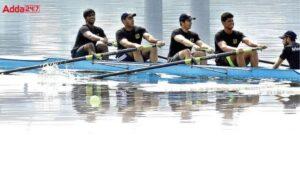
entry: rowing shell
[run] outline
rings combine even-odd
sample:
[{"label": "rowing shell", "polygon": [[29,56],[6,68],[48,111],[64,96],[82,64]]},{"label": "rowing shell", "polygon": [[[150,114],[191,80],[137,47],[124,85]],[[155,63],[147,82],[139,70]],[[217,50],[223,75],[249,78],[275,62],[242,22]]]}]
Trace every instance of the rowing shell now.
[{"label": "rowing shell", "polygon": [[[260,68],[242,67],[241,68],[235,67],[224,67],[208,65],[177,65],[173,66],[145,71],[145,73],[155,74],[160,73],[179,76],[186,77],[214,77],[223,78],[246,79],[264,79],[285,80],[295,82],[300,82],[300,70],[282,69],[273,69],[258,67]],[[77,71],[86,71],[113,72],[129,70],[136,69],[149,66],[154,64],[145,63],[129,62],[117,62],[114,60],[110,60],[108,61],[97,61],[93,62],[89,61],[81,61],[73,63],[61,65],[57,66],[61,69],[65,69]],[[12,57],[0,57],[0,70],[6,70],[29,66],[58,61],[65,60],[64,58],[51,57],[47,58],[25,59]]]}]

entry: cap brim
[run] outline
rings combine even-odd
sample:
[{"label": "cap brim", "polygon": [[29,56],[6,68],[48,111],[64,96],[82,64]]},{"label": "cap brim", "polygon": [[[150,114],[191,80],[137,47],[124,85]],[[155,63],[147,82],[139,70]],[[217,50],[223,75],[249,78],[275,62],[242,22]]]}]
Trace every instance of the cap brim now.
[{"label": "cap brim", "polygon": [[287,36],[279,36],[280,39],[283,39]]},{"label": "cap brim", "polygon": [[196,18],[194,17],[190,17],[190,20],[196,20]]},{"label": "cap brim", "polygon": [[136,15],[136,13],[133,13],[128,15],[131,17],[135,17]]}]

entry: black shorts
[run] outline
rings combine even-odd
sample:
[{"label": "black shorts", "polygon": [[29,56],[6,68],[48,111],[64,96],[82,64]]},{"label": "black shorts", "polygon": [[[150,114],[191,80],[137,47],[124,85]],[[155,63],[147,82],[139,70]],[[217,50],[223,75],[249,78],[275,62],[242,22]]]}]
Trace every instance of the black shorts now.
[{"label": "black shorts", "polygon": [[88,55],[89,53],[85,50],[84,49],[84,45],[83,45],[77,49],[73,49],[71,52],[71,54],[72,58],[76,58]]}]

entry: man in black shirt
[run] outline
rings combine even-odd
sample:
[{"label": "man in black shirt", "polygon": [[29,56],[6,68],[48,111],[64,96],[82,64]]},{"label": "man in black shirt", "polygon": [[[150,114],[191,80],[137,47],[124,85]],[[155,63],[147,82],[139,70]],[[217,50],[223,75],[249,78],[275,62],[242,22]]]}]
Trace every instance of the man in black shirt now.
[{"label": "man in black shirt", "polygon": [[284,35],[280,37],[284,46],[284,48],[278,60],[274,65],[273,68],[275,69],[279,67],[286,58],[290,66],[290,69],[300,69],[300,44],[295,41],[297,37],[296,33],[295,33],[292,31],[287,31]]},{"label": "man in black shirt", "polygon": [[71,52],[72,56],[72,58],[75,58],[91,54],[107,52],[108,51],[108,47],[107,45],[108,41],[105,34],[103,30],[99,27],[94,26],[95,18],[95,11],[92,9],[88,9],[83,12],[83,17],[85,18],[86,24],[82,26],[81,27],[78,32],[74,47],[73,48]]},{"label": "man in black shirt", "polygon": [[[202,41],[200,39],[197,33],[190,31],[192,24],[192,20],[196,20],[195,19],[189,15],[185,14],[181,14],[179,18],[180,26],[180,28],[176,29],[172,32],[170,45],[168,57],[168,61],[171,62],[180,60],[188,58],[195,57],[205,56],[205,52],[202,50],[206,50],[213,53],[213,49]],[[200,65],[201,64],[206,64],[206,61],[201,61]]]},{"label": "man in black shirt", "polygon": [[127,53],[122,54],[118,54],[117,57],[119,61],[129,61],[144,62],[149,59],[153,63],[157,62],[158,58],[157,52],[157,48],[155,47],[148,49],[143,48],[141,44],[143,38],[147,40],[149,43],[153,43],[157,45],[157,47],[160,47],[164,45],[164,42],[156,39],[152,35],[147,32],[145,28],[137,26],[134,25],[134,17],[137,15],[134,13],[123,13],[121,17],[121,20],[124,25],[124,27],[120,29],[116,32],[116,40],[118,45],[118,49],[135,48],[139,49],[138,50],[138,51]]},{"label": "man in black shirt", "polygon": [[247,66],[250,61],[252,67],[257,67],[258,65],[258,55],[256,51],[248,52],[243,52],[243,49],[239,48],[238,47],[240,43],[241,42],[242,42],[251,47],[267,47],[265,46],[259,45],[253,42],[248,38],[241,32],[234,30],[233,31],[234,26],[234,22],[233,17],[234,17],[231,13],[227,12],[226,12],[221,15],[221,20],[224,27],[224,29],[218,32],[215,36],[215,49],[216,53],[221,53],[226,52],[237,51],[241,52],[237,55],[234,55],[220,58],[216,59],[216,64],[220,66],[229,66],[236,67],[234,66],[242,67]]}]

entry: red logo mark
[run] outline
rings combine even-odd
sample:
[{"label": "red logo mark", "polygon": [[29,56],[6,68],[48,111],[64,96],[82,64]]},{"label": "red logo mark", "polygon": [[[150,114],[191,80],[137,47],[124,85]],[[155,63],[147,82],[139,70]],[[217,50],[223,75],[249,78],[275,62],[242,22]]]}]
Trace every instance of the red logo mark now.
[{"label": "red logo mark", "polygon": [[14,5],[10,6],[6,5],[3,6],[2,13],[39,13],[40,11],[40,5],[36,4],[30,4],[28,5],[22,5],[24,6],[18,5]]}]

